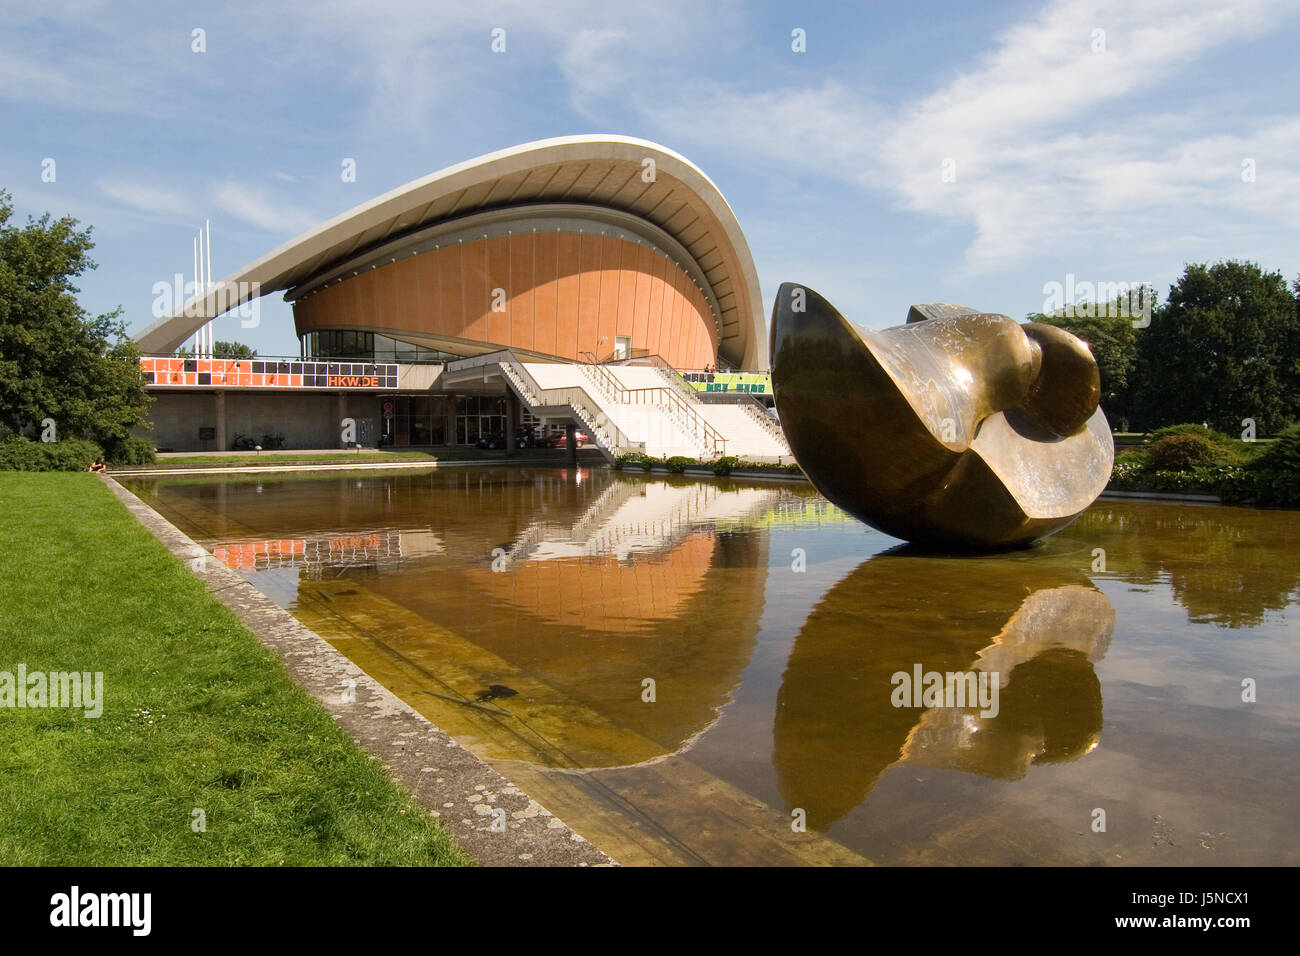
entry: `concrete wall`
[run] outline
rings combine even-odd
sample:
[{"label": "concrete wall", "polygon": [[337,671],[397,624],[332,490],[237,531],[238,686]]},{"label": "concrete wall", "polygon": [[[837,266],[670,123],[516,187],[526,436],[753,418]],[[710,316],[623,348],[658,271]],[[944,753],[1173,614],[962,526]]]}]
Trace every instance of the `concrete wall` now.
[{"label": "concrete wall", "polygon": [[328,392],[239,392],[227,390],[225,396],[225,439],[218,430],[217,439],[206,441],[199,440],[199,429],[204,426],[219,429],[217,392],[152,392],[155,401],[149,414],[154,424],[153,431],[137,431],[160,448],[178,451],[207,451],[228,450],[238,433],[249,436],[260,444],[265,433],[283,434],[286,448],[341,448],[340,420],[345,417],[357,419],[358,439],[371,447],[378,442],[381,398],[376,394]]}]

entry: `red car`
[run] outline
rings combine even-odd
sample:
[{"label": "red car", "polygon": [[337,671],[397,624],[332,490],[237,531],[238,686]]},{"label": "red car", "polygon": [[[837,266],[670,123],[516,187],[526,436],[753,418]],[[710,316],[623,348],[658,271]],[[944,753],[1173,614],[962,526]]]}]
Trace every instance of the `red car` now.
[{"label": "red car", "polygon": [[[553,435],[549,438],[547,447],[558,448],[562,448],[566,447],[566,435],[563,431]],[[590,443],[590,437],[584,432],[580,430],[575,433],[576,440],[579,445]]]}]

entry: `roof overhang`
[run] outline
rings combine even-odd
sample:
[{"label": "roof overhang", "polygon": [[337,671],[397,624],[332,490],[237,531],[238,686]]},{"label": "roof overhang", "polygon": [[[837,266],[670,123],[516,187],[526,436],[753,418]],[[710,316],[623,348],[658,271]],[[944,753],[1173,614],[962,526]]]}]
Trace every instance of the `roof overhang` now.
[{"label": "roof overhang", "polygon": [[567,136],[521,145],[464,162],[404,185],[329,220],[231,274],[135,336],[144,352],[171,353],[208,321],[261,295],[283,290],[289,299],[308,294],[363,261],[375,265],[387,250],[410,249],[491,212],[498,223],[509,221],[511,209],[526,217],[545,214],[543,207],[555,205],[554,213],[572,216],[579,207],[589,210],[589,218],[600,219],[599,210],[609,210],[611,223],[639,231],[679,263],[704,291],[720,331],[719,355],[728,363],[748,370],[768,367],[766,329],[757,274],[748,245],[729,205],[706,175],[678,153],[648,141],[622,136]]}]

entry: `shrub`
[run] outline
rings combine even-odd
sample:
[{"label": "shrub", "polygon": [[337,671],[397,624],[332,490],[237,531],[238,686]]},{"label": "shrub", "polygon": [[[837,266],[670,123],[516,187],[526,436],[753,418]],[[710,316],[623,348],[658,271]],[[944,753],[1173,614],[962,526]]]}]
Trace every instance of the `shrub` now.
[{"label": "shrub", "polygon": [[1248,472],[1251,482],[1250,489],[1254,502],[1262,506],[1277,507],[1300,507],[1300,426],[1290,426],[1281,433],[1269,448],[1250,465]]},{"label": "shrub", "polygon": [[1262,454],[1258,460],[1258,465],[1261,469],[1285,472],[1300,476],[1300,425],[1293,425],[1281,432],[1268,450]]},{"label": "shrub", "polygon": [[1160,438],[1151,444],[1147,453],[1149,464],[1156,471],[1189,471],[1194,468],[1208,466],[1216,463],[1216,445],[1212,440],[1204,435],[1189,433],[1173,433]]},{"label": "shrub", "polygon": [[691,458],[680,456],[673,456],[666,459],[665,465],[670,473],[679,474],[683,473],[688,465],[695,464],[695,460]]},{"label": "shrub", "polygon": [[0,470],[35,471],[85,471],[102,452],[97,444],[83,439],[70,438],[48,443],[30,440],[16,435],[12,435],[0,442]]},{"label": "shrub", "polygon": [[1146,441],[1150,444],[1170,436],[1191,434],[1206,438],[1213,444],[1227,444],[1233,440],[1225,434],[1196,423],[1183,423],[1163,427],[1149,432],[1146,436]]},{"label": "shrub", "polygon": [[730,475],[734,467],[739,463],[739,459],[733,456],[722,456],[713,463],[712,468],[714,474],[720,476]]},{"label": "shrub", "polygon": [[106,447],[105,451],[106,463],[117,465],[142,465],[155,463],[157,459],[155,446],[146,439],[133,435],[128,435],[124,438],[110,442]]}]

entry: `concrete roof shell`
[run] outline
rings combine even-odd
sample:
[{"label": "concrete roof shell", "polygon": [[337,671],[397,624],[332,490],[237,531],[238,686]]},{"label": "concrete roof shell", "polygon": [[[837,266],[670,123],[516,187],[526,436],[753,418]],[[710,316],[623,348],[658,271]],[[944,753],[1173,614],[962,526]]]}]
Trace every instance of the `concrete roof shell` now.
[{"label": "concrete roof shell", "polygon": [[173,352],[207,321],[259,295],[283,290],[291,298],[349,263],[410,234],[482,212],[551,203],[599,207],[629,214],[659,229],[689,253],[689,269],[718,313],[721,359],[743,369],[767,368],[768,350],[759,283],[751,253],[733,212],[713,182],[683,156],[655,143],[630,137],[581,135],[555,138],[524,144],[471,159],[413,181],[332,218],[224,278],[203,296],[196,296],[137,335],[136,344],[147,353]]}]

